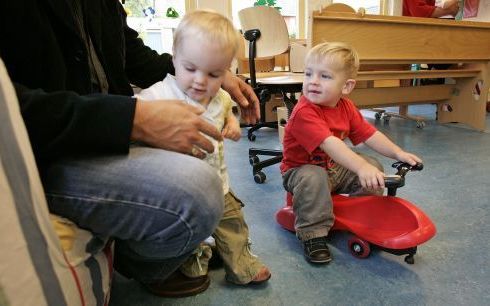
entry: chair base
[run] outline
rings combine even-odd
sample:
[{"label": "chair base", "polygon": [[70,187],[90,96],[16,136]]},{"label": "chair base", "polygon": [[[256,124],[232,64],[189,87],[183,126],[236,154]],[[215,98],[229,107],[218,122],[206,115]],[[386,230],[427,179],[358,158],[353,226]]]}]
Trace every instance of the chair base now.
[{"label": "chair base", "polygon": [[[263,168],[282,162],[283,155],[282,150],[261,149],[257,148],[249,148],[249,161],[252,166],[252,172],[255,182],[260,184],[264,182],[266,178],[266,176],[262,171]],[[259,159],[258,155],[272,156],[271,158],[264,160]]]},{"label": "chair base", "polygon": [[278,122],[276,121],[272,122],[260,122],[251,126],[248,130],[247,135],[248,139],[251,141],[255,141],[256,137],[253,133],[255,131],[263,127],[275,128],[276,130],[278,127]]},{"label": "chair base", "polygon": [[394,112],[389,112],[385,110],[380,108],[374,108],[369,110],[376,112],[375,113],[375,118],[377,121],[382,120],[386,124],[388,124],[391,118],[391,117],[395,117],[413,121],[417,122],[416,123],[416,127],[421,129],[425,127],[426,125],[426,121],[427,119],[421,116],[415,116],[408,114],[408,106],[400,106],[400,109],[398,113]]}]

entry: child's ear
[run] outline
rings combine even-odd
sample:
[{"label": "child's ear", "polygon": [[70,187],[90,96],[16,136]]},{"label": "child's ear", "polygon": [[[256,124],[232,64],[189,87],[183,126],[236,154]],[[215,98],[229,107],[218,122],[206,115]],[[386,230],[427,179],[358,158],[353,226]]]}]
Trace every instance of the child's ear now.
[{"label": "child's ear", "polygon": [[356,80],[352,79],[347,79],[342,89],[342,94],[347,95],[351,93],[355,86],[356,82]]}]

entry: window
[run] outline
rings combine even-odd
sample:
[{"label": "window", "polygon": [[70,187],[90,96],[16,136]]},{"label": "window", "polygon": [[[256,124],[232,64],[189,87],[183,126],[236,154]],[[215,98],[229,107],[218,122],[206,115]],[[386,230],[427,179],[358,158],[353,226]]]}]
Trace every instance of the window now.
[{"label": "window", "polygon": [[[129,26],[139,33],[145,44],[159,53],[171,53],[173,42],[173,31],[177,26],[181,18],[185,13],[185,1],[179,0],[126,0],[123,5],[128,15],[127,21]],[[173,15],[174,10],[180,16],[176,18],[167,17],[167,11],[173,8],[169,15]]]}]

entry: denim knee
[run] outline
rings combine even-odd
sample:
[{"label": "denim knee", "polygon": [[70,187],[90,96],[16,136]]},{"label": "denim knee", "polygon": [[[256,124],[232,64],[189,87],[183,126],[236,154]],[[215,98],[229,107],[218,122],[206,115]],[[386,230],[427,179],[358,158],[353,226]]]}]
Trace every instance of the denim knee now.
[{"label": "denim knee", "polygon": [[208,237],[213,233],[222,217],[224,212],[224,198],[221,179],[217,176],[211,176],[204,180],[203,184],[208,185],[202,188],[200,195],[194,195],[196,198],[196,205],[192,206],[195,209],[196,219],[200,221],[195,226],[197,235],[196,239],[200,242]]},{"label": "denim knee", "polygon": [[188,251],[195,248],[201,242],[213,233],[223,215],[224,209],[224,197],[223,193],[222,182],[215,170],[206,165],[202,167],[194,168],[193,172],[197,177],[190,183],[183,183],[182,190],[185,190],[190,203],[187,207],[187,213],[181,217],[186,219],[193,232],[194,237],[191,238]]},{"label": "denim knee", "polygon": [[215,171],[209,172],[207,166],[205,167],[198,167],[193,170],[195,175],[192,179],[184,180],[182,176],[176,175],[176,183],[172,184],[173,192],[172,200],[166,199],[154,207],[147,207],[150,212],[145,214],[145,220],[134,220],[139,226],[139,238],[134,241],[134,236],[128,244],[132,250],[144,257],[161,258],[175,257],[192,251],[205,239],[211,235],[217,226],[222,216],[224,207],[224,200],[221,182]]},{"label": "denim knee", "polygon": [[193,157],[173,152],[144,147],[133,147],[128,156],[104,156],[96,158],[80,158],[68,159],[51,166],[49,170],[49,180],[44,181],[50,210],[75,222],[80,226],[93,232],[98,236],[115,238],[126,242],[133,252],[149,259],[172,258],[192,251],[198,244],[212,233],[223,213],[223,193],[221,181],[215,170],[203,161]]}]

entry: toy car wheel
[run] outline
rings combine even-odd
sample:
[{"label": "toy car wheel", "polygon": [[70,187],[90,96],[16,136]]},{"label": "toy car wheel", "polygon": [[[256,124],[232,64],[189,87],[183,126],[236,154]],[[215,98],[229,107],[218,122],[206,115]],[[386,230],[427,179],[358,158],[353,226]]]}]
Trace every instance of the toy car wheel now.
[{"label": "toy car wheel", "polygon": [[254,181],[259,184],[263,183],[263,181],[264,183],[266,179],[266,175],[262,172],[260,171],[254,174]]},{"label": "toy car wheel", "polygon": [[256,156],[249,156],[249,161],[250,165],[253,165],[259,162],[260,161],[258,157]]},{"label": "toy car wheel", "polygon": [[370,253],[370,247],[369,243],[357,237],[353,237],[348,240],[348,246],[351,253],[354,257],[361,258],[363,259],[368,257]]},{"label": "toy car wheel", "polygon": [[405,262],[409,264],[413,264],[415,263],[413,254],[409,255],[404,258]]}]

